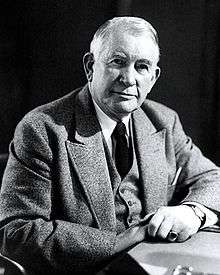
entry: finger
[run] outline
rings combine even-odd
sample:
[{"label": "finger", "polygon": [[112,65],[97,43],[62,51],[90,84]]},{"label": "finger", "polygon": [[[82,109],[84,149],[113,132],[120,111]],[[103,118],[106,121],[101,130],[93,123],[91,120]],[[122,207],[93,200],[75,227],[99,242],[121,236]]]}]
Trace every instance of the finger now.
[{"label": "finger", "polygon": [[156,234],[159,238],[166,239],[173,226],[173,223],[174,219],[170,216],[166,217],[165,217],[160,225],[160,226]]},{"label": "finger", "polygon": [[163,221],[164,217],[165,216],[158,212],[156,212],[154,216],[151,219],[148,225],[148,232],[149,236],[154,237],[155,237],[160,226]]},{"label": "finger", "polygon": [[183,230],[183,228],[181,224],[177,222],[175,218],[173,220],[173,225],[171,229],[170,230],[170,231],[167,236],[167,240],[171,242],[174,242],[178,240],[179,236],[179,235]]},{"label": "finger", "polygon": [[180,231],[176,240],[178,242],[183,242],[190,238],[191,236],[190,232],[184,228],[182,231]]},{"label": "finger", "polygon": [[167,240],[172,242],[176,241],[177,242],[182,242],[186,240],[192,236],[190,235],[194,235],[193,234],[191,227],[187,226],[182,223],[178,223],[174,220],[173,226],[170,231],[167,237]]},{"label": "finger", "polygon": [[168,235],[167,238],[167,240],[171,242],[175,242],[178,238],[178,234],[177,231],[171,230]]}]

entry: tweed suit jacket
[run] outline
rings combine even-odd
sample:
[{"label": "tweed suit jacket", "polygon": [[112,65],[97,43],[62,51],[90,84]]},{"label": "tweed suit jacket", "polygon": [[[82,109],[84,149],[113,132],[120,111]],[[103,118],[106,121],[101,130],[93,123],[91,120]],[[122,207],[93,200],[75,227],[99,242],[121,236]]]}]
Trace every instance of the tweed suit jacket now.
[{"label": "tweed suit jacket", "polygon": [[[39,107],[27,114],[17,126],[13,140],[10,146],[10,155],[3,179],[0,201],[0,228],[1,252],[24,265],[30,273],[43,274],[91,274],[112,257],[116,240],[116,220],[114,198],[112,190],[114,182],[110,175],[106,159],[101,131],[87,85],[83,88],[76,90],[64,97],[46,105]],[[140,177],[140,187],[142,191],[142,200],[143,208],[146,214],[156,210],[161,206],[178,204],[183,201],[196,201],[212,209],[220,210],[220,202],[218,193],[220,192],[220,170],[210,161],[204,157],[200,151],[185,134],[176,113],[164,106],[150,100],[146,100],[141,107],[132,114],[134,141]],[[182,171],[175,185],[172,184],[179,166]]]}]

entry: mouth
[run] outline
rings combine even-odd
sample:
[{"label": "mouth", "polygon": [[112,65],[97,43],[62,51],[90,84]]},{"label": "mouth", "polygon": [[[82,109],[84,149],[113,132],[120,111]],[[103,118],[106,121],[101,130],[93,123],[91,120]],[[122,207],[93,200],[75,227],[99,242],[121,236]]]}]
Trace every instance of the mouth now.
[{"label": "mouth", "polygon": [[133,97],[138,97],[136,95],[129,93],[120,92],[112,91],[112,93],[117,95],[121,97],[128,98],[129,99]]}]

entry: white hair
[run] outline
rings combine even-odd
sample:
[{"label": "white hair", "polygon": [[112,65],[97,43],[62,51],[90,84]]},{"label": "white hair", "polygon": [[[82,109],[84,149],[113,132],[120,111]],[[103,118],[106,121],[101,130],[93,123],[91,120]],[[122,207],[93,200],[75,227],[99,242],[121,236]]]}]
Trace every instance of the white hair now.
[{"label": "white hair", "polygon": [[142,18],[125,16],[126,17],[115,17],[112,19],[107,21],[102,25],[100,26],[94,35],[92,40],[90,44],[90,52],[94,54],[94,56],[98,56],[105,40],[105,39],[110,37],[111,33],[116,32],[114,31],[126,32],[132,35],[137,36],[145,35],[146,36],[150,36],[155,44],[158,48],[158,55],[159,53],[159,41],[158,36],[156,31],[151,24]]}]

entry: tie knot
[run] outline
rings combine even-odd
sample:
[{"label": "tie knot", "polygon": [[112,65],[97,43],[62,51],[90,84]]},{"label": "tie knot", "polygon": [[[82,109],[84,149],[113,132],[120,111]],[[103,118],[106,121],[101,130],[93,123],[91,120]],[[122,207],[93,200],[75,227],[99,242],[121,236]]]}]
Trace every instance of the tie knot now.
[{"label": "tie knot", "polygon": [[116,137],[119,136],[125,136],[126,134],[127,133],[125,124],[121,121],[119,122],[118,122],[113,132]]}]

